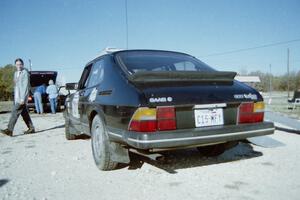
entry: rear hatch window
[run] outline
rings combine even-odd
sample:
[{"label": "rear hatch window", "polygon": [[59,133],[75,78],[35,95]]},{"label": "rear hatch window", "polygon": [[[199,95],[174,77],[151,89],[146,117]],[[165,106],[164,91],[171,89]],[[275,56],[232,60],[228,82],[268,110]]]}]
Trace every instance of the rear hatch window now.
[{"label": "rear hatch window", "polygon": [[142,71],[203,71],[215,71],[211,67],[197,59],[191,56],[184,54],[172,52],[162,51],[149,51],[137,50],[135,51],[126,51],[118,52],[116,55],[118,61],[127,72],[131,74]]},{"label": "rear hatch window", "polygon": [[195,58],[186,54],[165,51],[137,50],[132,50],[128,51],[123,51],[116,53],[116,59],[119,64],[127,76],[128,80],[136,84],[142,85],[147,84],[149,87],[149,84],[177,84],[190,83],[195,84],[196,82],[201,83],[215,83],[219,82],[226,83],[230,82],[231,84],[236,74],[235,72],[223,72],[217,71],[212,68],[206,64]]}]

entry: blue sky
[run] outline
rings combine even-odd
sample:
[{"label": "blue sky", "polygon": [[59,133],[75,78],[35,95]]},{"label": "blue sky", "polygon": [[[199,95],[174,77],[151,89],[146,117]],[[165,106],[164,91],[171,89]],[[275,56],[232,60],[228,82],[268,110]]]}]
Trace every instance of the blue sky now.
[{"label": "blue sky", "polygon": [[[290,48],[290,71],[300,71],[300,41],[286,44],[236,53],[217,56],[206,56],[212,54],[296,39],[300,39],[300,0],[212,0],[208,1],[196,0],[127,0],[128,16],[128,49],[159,49],[185,52],[195,56],[218,70],[227,70],[249,72],[259,70],[265,72],[269,71],[269,64],[272,64],[272,73],[279,75],[286,73],[286,66],[287,48]],[[32,60],[34,70],[57,70],[62,78],[67,81],[78,81],[85,64],[107,46],[113,47],[126,48],[125,0],[113,0],[109,1],[93,0],[0,0],[0,66],[12,63],[16,57],[22,57],[28,66],[28,58]]]}]

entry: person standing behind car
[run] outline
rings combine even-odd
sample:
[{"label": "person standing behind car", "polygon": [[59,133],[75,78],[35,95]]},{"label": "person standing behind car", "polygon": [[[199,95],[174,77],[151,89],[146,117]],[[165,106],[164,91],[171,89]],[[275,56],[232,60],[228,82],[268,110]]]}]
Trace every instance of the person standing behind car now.
[{"label": "person standing behind car", "polygon": [[44,113],[43,108],[42,99],[42,95],[46,93],[46,88],[45,84],[43,84],[37,87],[36,88],[34,94],[34,99],[35,107],[37,114],[42,114]]},{"label": "person standing behind car", "polygon": [[46,90],[46,92],[48,95],[51,107],[51,111],[53,115],[54,114],[56,113],[56,109],[57,101],[58,91],[56,85],[55,86],[53,80],[49,80],[49,85]]},{"label": "person standing behind car", "polygon": [[7,129],[1,130],[2,133],[7,135],[9,136],[13,136],[13,130],[20,114],[22,115],[22,117],[28,128],[28,130],[24,132],[24,134],[28,134],[35,133],[35,130],[31,119],[28,111],[27,104],[29,94],[30,82],[29,80],[30,78],[28,70],[24,68],[24,63],[22,59],[18,58],[15,61],[15,63],[17,70],[14,74],[14,106],[12,110]]}]

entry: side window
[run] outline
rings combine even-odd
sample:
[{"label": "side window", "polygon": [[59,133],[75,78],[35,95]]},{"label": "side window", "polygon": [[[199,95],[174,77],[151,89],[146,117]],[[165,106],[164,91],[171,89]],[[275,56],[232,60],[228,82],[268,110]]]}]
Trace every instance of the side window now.
[{"label": "side window", "polygon": [[195,68],[195,66],[192,62],[184,61],[185,62],[174,63],[174,67],[175,66],[177,71],[193,71],[197,70]]},{"label": "side window", "polygon": [[86,87],[86,84],[92,67],[92,64],[91,64],[85,67],[83,72],[82,73],[78,86],[78,89],[82,89]]},{"label": "side window", "polygon": [[104,60],[102,59],[98,61],[93,65],[88,82],[87,87],[92,87],[102,82],[104,77]]}]

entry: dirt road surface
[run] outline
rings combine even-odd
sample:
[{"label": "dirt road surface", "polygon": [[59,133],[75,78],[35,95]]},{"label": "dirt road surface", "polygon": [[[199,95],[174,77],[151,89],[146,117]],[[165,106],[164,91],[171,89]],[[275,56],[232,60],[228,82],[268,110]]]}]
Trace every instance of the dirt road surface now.
[{"label": "dirt road surface", "polygon": [[[92,157],[90,140],[66,141],[64,134],[64,122],[63,117],[61,113],[56,115],[48,114],[42,117],[32,113],[32,118],[37,130],[37,134],[29,135],[21,135],[26,126],[20,118],[15,129],[15,137],[10,137],[0,134],[0,199],[25,199],[50,200],[67,199],[78,200],[84,199],[88,200],[99,199],[115,200],[128,199],[132,200],[165,199],[179,200],[194,199],[243,199],[247,200],[256,199],[299,199],[300,193],[300,136],[278,131],[271,137],[285,144],[285,146],[274,148],[265,148],[243,143],[219,156],[214,158],[208,158],[203,156],[195,149],[177,151],[166,154],[163,161],[154,161],[132,154],[132,164],[122,166],[116,170],[107,172],[99,171],[96,167]],[[5,128],[9,118],[9,114],[0,114],[0,128]]]}]

